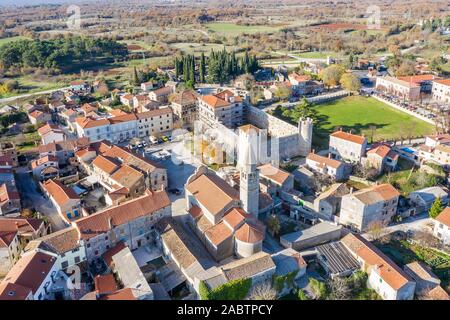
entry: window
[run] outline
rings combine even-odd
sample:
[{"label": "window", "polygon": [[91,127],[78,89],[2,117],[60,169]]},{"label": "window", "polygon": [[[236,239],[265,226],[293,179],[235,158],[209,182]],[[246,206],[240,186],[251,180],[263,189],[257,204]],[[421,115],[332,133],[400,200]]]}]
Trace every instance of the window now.
[{"label": "window", "polygon": [[80,261],[80,257],[78,256],[77,255],[74,259],[74,260],[77,265]]},{"label": "window", "polygon": [[63,261],[61,264],[62,269],[66,269],[68,266],[68,261]]}]

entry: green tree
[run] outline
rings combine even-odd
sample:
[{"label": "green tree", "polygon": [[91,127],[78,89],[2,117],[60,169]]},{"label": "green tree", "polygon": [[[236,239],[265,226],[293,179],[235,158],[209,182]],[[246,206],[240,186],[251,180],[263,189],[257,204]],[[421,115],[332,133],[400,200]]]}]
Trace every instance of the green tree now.
[{"label": "green tree", "polygon": [[133,70],[132,84],[135,86],[139,86],[141,82],[141,80],[136,67],[134,67]]},{"label": "green tree", "polygon": [[270,215],[267,221],[268,229],[272,236],[278,235],[281,229],[280,221],[276,215]]},{"label": "green tree", "polygon": [[434,219],[441,213],[443,209],[442,202],[440,198],[437,198],[432,205],[429,211],[429,216]]},{"label": "green tree", "polygon": [[275,98],[276,98],[282,101],[287,100],[291,95],[292,91],[290,87],[282,85],[283,86],[278,86],[274,93]]},{"label": "green tree", "polygon": [[208,287],[205,283],[204,281],[201,281],[199,285],[199,292],[201,300],[210,300],[210,295],[211,293]]},{"label": "green tree", "polygon": [[316,298],[316,299],[323,300],[328,296],[328,290],[325,283],[318,280],[314,278],[310,278],[309,283],[310,286]]},{"label": "green tree", "polygon": [[203,83],[205,82],[206,74],[206,61],[204,53],[202,52],[200,60],[200,65],[199,69],[200,77],[200,82]]},{"label": "green tree", "polygon": [[345,70],[342,66],[338,65],[331,65],[321,71],[319,75],[320,78],[324,83],[327,87],[333,87],[338,85],[342,76],[345,72]]},{"label": "green tree", "polygon": [[344,73],[341,78],[340,81],[341,86],[345,89],[351,92],[358,92],[361,87],[361,83],[358,77],[352,73]]},{"label": "green tree", "polygon": [[310,300],[303,290],[301,289],[299,289],[297,293],[298,300]]},{"label": "green tree", "polygon": [[313,107],[311,103],[308,102],[306,98],[303,98],[299,103],[298,105],[291,109],[286,108],[283,112],[283,116],[291,118],[294,122],[298,121],[299,119],[303,119],[310,118],[314,121],[317,121],[318,116],[316,111]]}]

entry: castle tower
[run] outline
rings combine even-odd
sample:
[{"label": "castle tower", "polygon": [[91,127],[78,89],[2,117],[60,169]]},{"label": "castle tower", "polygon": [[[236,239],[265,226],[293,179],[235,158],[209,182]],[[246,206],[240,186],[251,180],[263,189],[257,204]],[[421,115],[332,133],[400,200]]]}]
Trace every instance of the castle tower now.
[{"label": "castle tower", "polygon": [[240,199],[242,204],[242,208],[248,213],[254,215],[257,219],[259,211],[259,175],[257,167],[258,139],[257,131],[251,130],[240,130],[239,133],[238,167],[240,174]]},{"label": "castle tower", "polygon": [[306,157],[311,151],[312,140],[313,126],[313,121],[311,118],[301,119],[303,118],[299,119],[298,127],[299,135],[299,154],[302,156]]}]

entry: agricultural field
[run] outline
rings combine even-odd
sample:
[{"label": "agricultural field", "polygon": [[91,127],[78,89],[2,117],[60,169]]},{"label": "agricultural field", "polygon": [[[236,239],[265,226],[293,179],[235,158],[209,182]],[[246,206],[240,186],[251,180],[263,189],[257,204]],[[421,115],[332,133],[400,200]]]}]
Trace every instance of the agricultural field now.
[{"label": "agricultural field", "polygon": [[406,241],[391,240],[390,242],[381,244],[377,243],[377,247],[384,253],[390,257],[394,262],[401,266],[416,261],[421,261],[428,265],[437,276],[441,279],[443,288],[446,288],[450,283],[450,256],[441,252],[434,250],[430,248],[426,248],[416,244],[412,244]]},{"label": "agricultural field", "polygon": [[[333,102],[318,105],[313,109],[317,110],[319,122],[313,139],[314,145],[325,146],[328,144],[328,135],[336,129],[340,127],[347,131],[351,129],[355,134],[363,134],[367,136],[369,141],[373,138],[374,141],[387,140],[399,140],[409,135],[408,128],[413,128],[413,135],[419,137],[433,133],[434,127],[427,123],[412,116],[397,110],[373,98],[369,98],[358,96],[344,98]],[[376,129],[372,130],[374,125]]]},{"label": "agricultural field", "polygon": [[[220,44],[206,43],[174,43],[170,45],[170,46],[179,50],[186,54],[190,54],[201,55],[202,51],[205,55],[207,55],[212,51],[210,50],[218,51],[223,50],[224,46],[224,45]],[[228,51],[232,51],[236,49],[236,47],[230,46],[225,46],[226,50]]]},{"label": "agricultural field", "polygon": [[266,26],[251,26],[239,25],[232,23],[226,23],[219,22],[215,23],[210,23],[206,25],[207,30],[211,32],[217,33],[222,35],[230,37],[237,36],[243,33],[252,34],[260,32],[264,33],[265,32],[273,32],[279,29],[278,27]]}]

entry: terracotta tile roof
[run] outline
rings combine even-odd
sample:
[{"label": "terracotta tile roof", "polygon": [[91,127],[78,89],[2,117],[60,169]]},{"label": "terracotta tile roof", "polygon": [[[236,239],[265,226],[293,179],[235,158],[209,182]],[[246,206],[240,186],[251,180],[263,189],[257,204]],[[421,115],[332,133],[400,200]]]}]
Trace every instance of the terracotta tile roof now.
[{"label": "terracotta tile roof", "polygon": [[143,181],[143,174],[129,166],[125,164],[119,167],[110,177],[113,180],[122,186],[126,188],[130,189],[138,183],[141,178]]},{"label": "terracotta tile roof", "polygon": [[342,131],[337,131],[329,135],[340,139],[355,143],[362,145],[366,140],[366,138],[362,136],[356,135]]},{"label": "terracotta tile roof", "polygon": [[41,153],[53,152],[62,151],[74,151],[80,148],[81,148],[85,147],[89,145],[89,140],[87,137],[83,137],[77,139],[67,140],[55,142],[44,145],[39,145],[38,149],[40,154]]},{"label": "terracotta tile roof", "polygon": [[113,256],[115,255],[124,249],[128,247],[127,246],[124,242],[119,242],[113,247],[106,251],[102,256],[102,257],[107,265],[107,266],[111,267],[111,266],[113,262]]},{"label": "terracotta tile roof", "polygon": [[41,285],[56,262],[56,258],[50,255],[40,252],[35,252],[23,255],[7,274],[3,281],[17,284],[30,289],[34,294]]},{"label": "terracotta tile roof", "polygon": [[283,185],[287,180],[290,176],[290,173],[274,166],[275,165],[273,165],[269,163],[258,167],[261,176],[263,176],[268,179],[269,179],[279,185]]},{"label": "terracotta tile roof", "polygon": [[192,90],[184,90],[180,93],[175,95],[174,100],[173,98],[172,103],[175,103],[181,105],[187,105],[194,104],[198,101],[197,100],[198,95]]},{"label": "terracotta tile roof", "polygon": [[[217,175],[208,173],[209,174],[203,174],[187,185],[186,188],[211,214],[215,215],[221,212],[221,210],[233,202],[239,199],[239,192],[228,184]],[[211,196],[213,193],[214,197]]]},{"label": "terracotta tile roof", "polygon": [[99,155],[92,161],[92,165],[103,171],[108,174],[111,174],[118,169],[119,165],[115,162],[110,159],[112,158],[107,158],[101,155]]},{"label": "terracotta tile roof", "polygon": [[138,299],[134,296],[133,291],[131,288],[124,288],[113,293],[105,295],[99,298],[99,300],[136,300]]},{"label": "terracotta tile roof", "polygon": [[128,94],[123,95],[121,98],[127,100],[131,100],[135,97],[133,95],[128,93]]},{"label": "terracotta tile roof", "polygon": [[186,269],[198,262],[192,250],[191,241],[188,236],[178,224],[175,220],[171,219],[166,219],[158,222],[158,228],[160,232],[163,242],[168,249],[174,257],[177,262],[181,267],[181,268]]},{"label": "terracotta tile roof", "polygon": [[435,80],[434,82],[447,86],[450,86],[450,78],[446,79],[440,80]]},{"label": "terracotta tile roof", "polygon": [[34,169],[46,163],[51,162],[58,162],[58,158],[52,155],[49,155],[42,157],[38,159],[32,161],[31,164],[31,168]]},{"label": "terracotta tile roof", "polygon": [[264,238],[264,234],[259,230],[255,227],[247,223],[245,223],[236,231],[235,236],[237,239],[243,242],[250,243],[254,244],[255,243],[261,242]]},{"label": "terracotta tile roof", "polygon": [[415,83],[411,83],[407,81],[402,80],[394,77],[388,76],[383,76],[381,78],[390,82],[403,86],[408,88],[419,87],[419,85]]},{"label": "terracotta tile roof", "polygon": [[299,82],[305,82],[311,80],[311,77],[308,75],[300,75],[294,72],[289,75],[289,78],[292,78]]},{"label": "terracotta tile roof", "polygon": [[109,110],[109,114],[114,117],[128,114],[120,109],[114,109],[110,111]]},{"label": "terracotta tile roof", "polygon": [[376,203],[382,201],[388,201],[395,198],[401,196],[397,189],[395,189],[391,184],[387,184],[376,185],[368,188],[362,189],[351,194],[365,204],[371,204]]},{"label": "terracotta tile roof", "polygon": [[429,138],[433,140],[442,144],[446,144],[450,143],[450,134],[438,134],[440,135],[435,135],[427,136],[427,138]]},{"label": "terracotta tile roof", "polygon": [[343,163],[337,160],[322,156],[319,155],[314,153],[310,153],[307,157],[307,159],[315,162],[319,164],[319,166],[323,167],[326,166],[331,167],[335,169],[338,169],[341,165],[342,167]]},{"label": "terracotta tile roof", "polygon": [[445,225],[448,227],[450,227],[450,207],[446,207],[436,218],[435,220],[436,220]]},{"label": "terracotta tile roof", "polygon": [[100,126],[105,126],[110,124],[110,121],[107,119],[94,119],[87,117],[82,117],[80,118],[76,118],[76,122],[81,128],[85,129],[92,128]]},{"label": "terracotta tile roof", "polygon": [[387,157],[389,153],[391,150],[391,148],[385,145],[379,145],[370,149],[367,153],[370,154],[375,154],[383,158]]},{"label": "terracotta tile roof", "polygon": [[36,119],[43,114],[44,114],[44,113],[38,110],[35,110],[29,114],[29,116],[34,118]]},{"label": "terracotta tile roof", "polygon": [[398,77],[399,80],[405,81],[409,83],[419,84],[424,81],[430,81],[436,79],[436,76],[432,74],[422,74],[424,75],[420,75],[408,76]]},{"label": "terracotta tile roof", "polygon": [[18,284],[16,284],[8,282],[3,282],[1,283],[0,284],[0,300],[25,300],[31,293],[31,289]]},{"label": "terracotta tile roof", "polygon": [[276,267],[271,257],[268,253],[263,252],[259,252],[246,258],[236,260],[221,267],[223,272],[229,281],[240,279],[246,279],[263,272],[271,269],[275,270]]},{"label": "terracotta tile roof", "polygon": [[[403,270],[371,243],[362,237],[362,236],[350,233],[344,237],[341,241],[348,249],[363,260],[368,266],[375,267],[379,273],[381,278],[394,289],[397,290],[401,288],[411,280]],[[373,273],[376,270],[372,270]]]},{"label": "terracotta tile roof", "polygon": [[151,192],[147,190],[146,194],[142,196],[123,203],[117,206],[111,207],[78,220],[74,223],[80,232],[82,239],[88,239],[97,235],[105,233],[110,230],[110,222],[113,227],[119,226],[134,220],[140,217],[151,215],[160,210],[169,206],[171,203],[167,194],[166,191]]},{"label": "terracotta tile roof", "polygon": [[9,246],[17,235],[17,231],[0,231],[0,247],[9,247]]},{"label": "terracotta tile roof", "polygon": [[49,179],[42,183],[44,188],[59,206],[64,206],[68,201],[73,200],[80,200],[79,196],[77,195],[73,189],[66,186],[59,181],[57,180],[53,180]]},{"label": "terracotta tile roof", "polygon": [[232,208],[224,214],[223,221],[224,221],[234,230],[242,224],[245,220],[248,214],[241,208]]},{"label": "terracotta tile roof", "polygon": [[80,246],[79,239],[79,235],[78,230],[74,227],[69,227],[52,233],[40,238],[30,241],[26,248],[26,251],[30,251],[31,249],[36,247],[38,248],[42,247],[50,251],[58,254],[62,254],[77,248]]},{"label": "terracotta tile roof", "polygon": [[110,159],[118,158],[124,163],[141,172],[152,172],[157,169],[161,169],[161,166],[129,150],[129,149],[117,146],[112,146],[114,147],[103,148],[103,150],[98,150],[102,155]]},{"label": "terracotta tile roof", "polygon": [[204,95],[206,96],[202,96],[199,98],[209,106],[213,108],[215,108],[226,107],[230,105],[230,103],[213,95]]},{"label": "terracotta tile roof", "polygon": [[152,91],[149,93],[153,93],[157,96],[169,95],[169,94],[173,93],[173,88],[171,87],[162,87],[160,88]]},{"label": "terracotta tile roof", "polygon": [[115,292],[117,289],[117,285],[113,274],[108,274],[104,275],[97,275],[94,279],[95,291],[99,294],[107,294]]},{"label": "terracotta tile roof", "polygon": [[448,293],[440,286],[436,286],[428,292],[428,295],[434,300],[450,300],[450,297]]},{"label": "terracotta tile roof", "polygon": [[188,211],[191,216],[195,219],[196,219],[202,216],[203,214],[202,209],[195,205],[191,205],[191,207]]},{"label": "terracotta tile roof", "polygon": [[437,150],[444,153],[450,154],[450,145],[439,144],[434,148]]},{"label": "terracotta tile roof", "polygon": [[106,119],[108,120],[110,124],[114,124],[126,122],[132,121],[137,119],[136,115],[134,114],[125,114],[119,116],[113,117]]},{"label": "terracotta tile roof", "polygon": [[0,232],[19,232],[19,234],[26,233],[33,233],[39,230],[39,229],[44,223],[43,219],[29,218],[21,218],[23,217],[16,218],[12,218],[2,217],[0,220]]},{"label": "terracotta tile roof", "polygon": [[212,243],[217,246],[219,245],[228,239],[230,239],[233,234],[231,229],[222,221],[205,231],[205,235],[211,242]]},{"label": "terracotta tile roof", "polygon": [[138,113],[136,113],[136,117],[139,119],[143,119],[147,118],[156,117],[162,115],[171,114],[173,113],[171,108],[167,107],[163,107],[165,108],[159,108],[151,110]]},{"label": "terracotta tile roof", "polygon": [[240,130],[247,133],[257,133],[261,131],[261,129],[251,124],[245,124],[247,125],[240,126],[239,129]]},{"label": "terracotta tile roof", "polygon": [[0,203],[9,202],[7,201],[14,200],[19,200],[20,198],[19,194],[17,191],[13,190],[4,183],[0,187]]},{"label": "terracotta tile roof", "polygon": [[231,91],[229,90],[225,90],[218,93],[215,95],[216,97],[225,101],[227,101],[227,97],[229,98],[233,97],[236,103],[237,102],[241,102],[243,98],[237,95],[233,95],[235,94]]},{"label": "terracotta tile roof", "polygon": [[48,133],[53,131],[54,132],[63,133],[63,132],[58,125],[48,123],[38,129],[38,132],[40,136],[46,135]]}]

